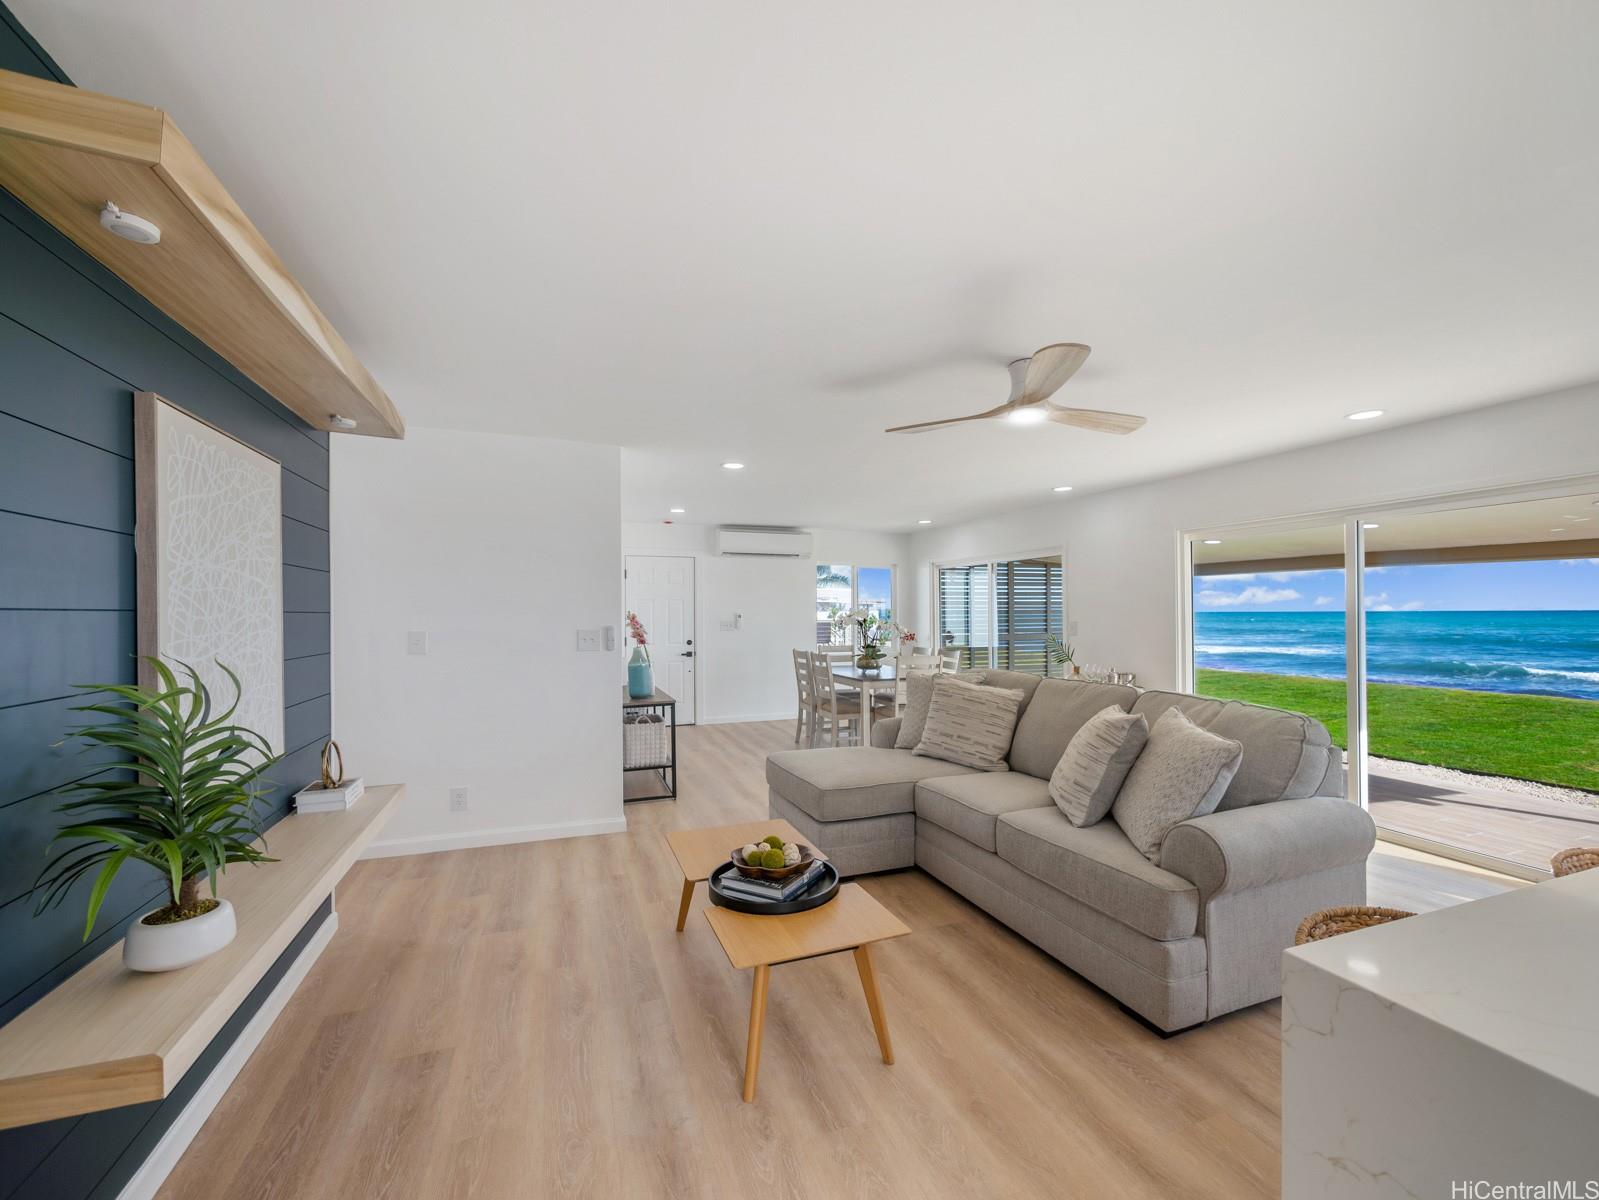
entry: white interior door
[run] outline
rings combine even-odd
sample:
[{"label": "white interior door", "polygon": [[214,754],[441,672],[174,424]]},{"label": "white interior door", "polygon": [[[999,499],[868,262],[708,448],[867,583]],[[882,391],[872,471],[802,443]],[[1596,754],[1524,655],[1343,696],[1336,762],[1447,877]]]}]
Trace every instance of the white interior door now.
[{"label": "white interior door", "polygon": [[695,719],[695,565],[693,557],[628,555],[625,560],[625,592],[627,608],[638,615],[648,635],[656,687],[677,699],[677,719],[680,724],[692,724]]}]

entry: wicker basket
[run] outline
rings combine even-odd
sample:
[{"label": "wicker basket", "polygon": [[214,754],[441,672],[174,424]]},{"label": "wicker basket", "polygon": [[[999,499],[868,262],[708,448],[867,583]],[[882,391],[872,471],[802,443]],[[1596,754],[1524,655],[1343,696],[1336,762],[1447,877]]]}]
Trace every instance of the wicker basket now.
[{"label": "wicker basket", "polygon": [[1599,867],[1599,848],[1582,846],[1565,849],[1556,853],[1551,859],[1551,868],[1555,877],[1560,877]]},{"label": "wicker basket", "polygon": [[662,717],[655,713],[625,713],[623,721],[624,770],[670,766],[670,741],[668,728]]},{"label": "wicker basket", "polygon": [[1409,911],[1373,906],[1341,906],[1318,911],[1306,917],[1299,926],[1295,936],[1295,946],[1301,945],[1376,925],[1380,925],[1416,915]]}]

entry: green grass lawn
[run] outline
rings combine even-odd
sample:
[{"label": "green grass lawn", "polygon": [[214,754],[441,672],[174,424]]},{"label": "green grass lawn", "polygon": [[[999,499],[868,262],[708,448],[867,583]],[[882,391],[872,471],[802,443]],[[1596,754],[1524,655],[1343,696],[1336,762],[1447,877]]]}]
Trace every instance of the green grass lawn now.
[{"label": "green grass lawn", "polygon": [[[1376,756],[1599,791],[1599,701],[1372,683],[1368,688],[1370,752]],[[1346,740],[1346,693],[1344,681],[1280,675],[1199,669],[1196,690],[1203,695],[1248,701],[1305,713],[1321,720],[1341,747]]]}]

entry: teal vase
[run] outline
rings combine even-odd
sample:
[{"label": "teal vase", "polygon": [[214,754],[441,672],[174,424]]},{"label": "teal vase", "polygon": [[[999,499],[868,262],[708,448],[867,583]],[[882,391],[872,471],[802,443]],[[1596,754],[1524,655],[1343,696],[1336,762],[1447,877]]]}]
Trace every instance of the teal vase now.
[{"label": "teal vase", "polygon": [[638,645],[634,649],[628,664],[628,689],[630,697],[636,699],[644,699],[654,694],[653,672],[648,653],[644,646]]}]

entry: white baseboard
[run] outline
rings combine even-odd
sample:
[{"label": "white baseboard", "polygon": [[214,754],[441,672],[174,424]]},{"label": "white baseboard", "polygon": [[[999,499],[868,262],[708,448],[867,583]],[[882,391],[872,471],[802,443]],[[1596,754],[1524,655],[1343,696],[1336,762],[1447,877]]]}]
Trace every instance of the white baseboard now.
[{"label": "white baseboard", "polygon": [[120,1193],[119,1200],[152,1200],[180,1158],[336,932],[339,923],[337,911],[330,912],[250,1020]]},{"label": "white baseboard", "polygon": [[360,856],[365,859],[412,855],[489,846],[626,832],[627,826],[625,815],[598,820],[527,826],[505,827],[451,834],[425,835],[375,842]]},{"label": "white baseboard", "polygon": [[705,716],[697,717],[696,723],[711,725],[723,724],[785,721],[793,723],[796,719],[796,711],[792,708],[783,712],[766,715],[744,715],[709,717]]}]

